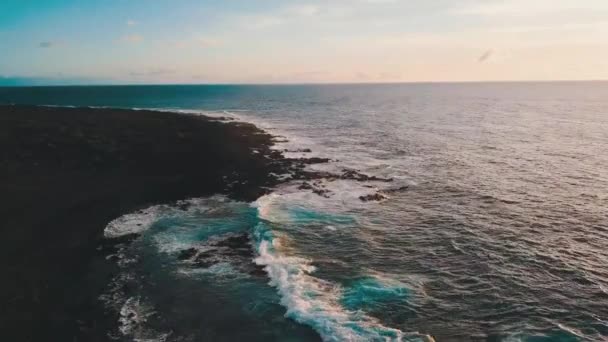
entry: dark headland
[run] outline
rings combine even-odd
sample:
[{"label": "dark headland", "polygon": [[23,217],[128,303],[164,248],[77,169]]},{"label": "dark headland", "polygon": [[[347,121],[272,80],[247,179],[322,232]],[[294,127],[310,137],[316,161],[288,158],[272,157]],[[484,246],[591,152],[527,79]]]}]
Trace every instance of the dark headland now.
[{"label": "dark headland", "polygon": [[218,194],[225,194],[237,200],[254,200],[279,182],[271,175],[283,173],[288,166],[281,154],[271,149],[273,137],[250,124],[200,116],[148,111],[110,109],[38,107],[30,106],[0,106],[0,213],[1,217],[0,262],[2,273],[1,287],[0,341],[103,341],[108,339],[107,331],[117,318],[103,310],[98,298],[115,270],[114,262],[106,260],[107,252],[104,246],[103,229],[109,221],[126,213],[159,203],[168,203],[187,198]]}]

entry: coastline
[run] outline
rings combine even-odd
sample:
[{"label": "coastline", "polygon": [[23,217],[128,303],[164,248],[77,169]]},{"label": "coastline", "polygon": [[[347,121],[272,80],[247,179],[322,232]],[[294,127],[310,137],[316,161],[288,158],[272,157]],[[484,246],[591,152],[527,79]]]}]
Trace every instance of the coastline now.
[{"label": "coastline", "polygon": [[[480,87],[433,87],[428,89],[395,87],[390,89],[337,87],[331,91],[255,87],[235,89],[149,87],[15,90],[12,101],[33,104],[62,104],[176,111],[187,132],[199,132],[187,115],[225,116],[252,123],[275,136],[259,175],[279,175],[244,195],[256,200],[233,201],[220,192],[232,193],[254,174],[222,176],[211,161],[186,174],[192,158],[217,154],[231,160],[241,160],[233,148],[248,155],[262,153],[247,147],[228,147],[226,141],[238,140],[204,124],[216,137],[202,144],[204,151],[188,151],[195,143],[166,119],[142,120],[141,112],[122,111],[119,119],[106,119],[114,110],[79,109],[90,121],[71,111],[56,128],[47,108],[20,109],[0,120],[0,171],[2,192],[4,273],[0,334],[7,340],[166,340],[372,340],[376,335],[416,340],[430,334],[439,340],[494,339],[602,339],[607,327],[595,318],[606,316],[607,273],[600,267],[607,241],[602,224],[606,205],[608,157],[601,152],[606,145],[603,88],[569,86],[567,99],[551,85],[537,89]],[[209,172],[212,189],[199,184],[196,176]],[[226,171],[242,169],[221,159]],[[95,232],[104,227],[104,240],[99,244]],[[329,163],[307,167],[314,157]],[[186,193],[220,191],[219,195],[208,196]],[[177,182],[201,185],[195,190]]]},{"label": "coastline", "polygon": [[[26,106],[0,106],[0,202],[3,218],[2,261],[7,281],[0,285],[4,305],[0,330],[6,339],[31,340],[43,339],[101,341],[110,340],[106,333],[116,321],[116,316],[103,310],[98,298],[117,269],[115,263],[106,258],[111,248],[103,238],[103,230],[110,221],[124,214],[160,203],[171,203],[188,198],[222,194],[239,201],[253,201],[281,182],[275,175],[285,174],[294,164],[272,148],[274,137],[251,124],[202,116],[143,110]],[[299,159],[296,167],[303,167],[304,161]]]}]

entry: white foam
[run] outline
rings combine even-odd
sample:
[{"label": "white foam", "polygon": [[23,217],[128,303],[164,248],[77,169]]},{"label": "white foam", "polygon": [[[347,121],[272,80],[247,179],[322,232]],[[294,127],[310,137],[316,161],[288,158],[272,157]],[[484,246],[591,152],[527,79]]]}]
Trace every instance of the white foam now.
[{"label": "white foam", "polygon": [[[270,284],[277,289],[281,299],[281,303],[287,310],[286,315],[296,321],[310,326],[318,332],[325,341],[434,341],[431,337],[415,333],[407,333],[397,329],[384,326],[376,319],[367,315],[361,311],[351,311],[341,305],[342,291],[340,285],[314,276],[315,269],[310,260],[288,253],[282,246],[285,238],[268,229],[267,222],[278,223],[290,221],[290,214],[282,209],[282,205],[291,203],[318,209],[344,208],[346,201],[348,207],[364,205],[358,198],[379,190],[363,187],[361,183],[350,180],[337,180],[332,182],[322,182],[334,194],[329,200],[307,191],[297,191],[297,184],[287,184],[271,194],[261,197],[254,204],[258,212],[258,217],[264,221],[255,228],[254,236],[257,251],[256,264],[263,265],[270,279]],[[224,112],[187,111],[176,109],[166,109],[165,111],[212,116],[229,116],[238,121],[249,122],[276,135],[288,136],[290,141],[277,143],[273,148],[277,150],[311,148],[314,153],[287,152],[288,157],[318,156],[323,157],[323,152],[332,153],[331,149],[327,150],[305,137],[298,137],[293,134],[294,130],[282,123],[265,122],[254,116]],[[106,228],[106,236],[118,236],[146,230],[159,216],[164,208],[152,208],[142,216],[137,213],[130,217],[120,218]],[[312,165],[306,166],[314,169],[340,173],[339,165],[351,166],[348,161],[352,162],[352,167],[366,166],[384,168],[379,161],[369,158],[362,160],[360,156],[345,157],[348,162]],[[234,271],[225,265],[220,264],[205,270],[179,270],[180,273],[189,275],[195,272],[210,272],[219,275],[234,276]],[[178,241],[164,241],[166,246],[172,246]],[[336,227],[329,225],[325,227],[330,231],[335,231]]]},{"label": "white foam", "polygon": [[58,105],[44,104],[42,105],[38,105],[42,107],[59,108],[77,108],[77,106],[71,105]]},{"label": "white foam", "polygon": [[237,269],[229,262],[219,262],[207,268],[180,267],[176,273],[187,277],[191,277],[201,275],[212,275],[215,282],[231,282],[235,280],[241,279],[252,278],[249,274],[244,273]]},{"label": "white foam", "polygon": [[311,275],[315,268],[310,265],[310,261],[302,258],[282,255],[276,252],[276,240],[268,241],[262,240],[258,247],[259,256],[254,260],[257,264],[264,265],[270,279],[270,285],[277,289],[281,297],[281,304],[287,308],[286,316],[291,318],[303,324],[307,324],[317,331],[325,341],[366,341],[375,340],[392,341],[415,340],[423,341],[429,338],[415,334],[407,334],[397,329],[385,327],[376,320],[359,311],[350,311],[341,306],[339,302],[342,291],[341,287],[330,282],[322,280]]},{"label": "white foam", "polygon": [[273,210],[272,206],[279,197],[279,194],[275,192],[261,197],[251,205],[257,208],[258,216],[261,219],[273,222],[278,221],[278,217],[272,215],[279,214],[281,213],[279,211]]},{"label": "white foam", "polygon": [[124,215],[110,222],[104,230],[104,236],[107,238],[114,238],[130,234],[138,234],[148,229],[157,219],[160,211],[163,206],[153,206],[137,212]]},{"label": "white foam", "polygon": [[149,110],[154,111],[175,113],[191,115],[199,116],[203,116],[217,119],[228,118],[232,120],[242,121],[240,117],[228,111],[221,111],[199,110],[186,109],[170,108],[164,108],[146,109],[142,109],[143,110]]},{"label": "white foam", "polygon": [[187,249],[192,247],[193,243],[189,241],[184,241],[180,240],[180,236],[173,234],[156,234],[153,238],[155,242],[159,252],[169,254],[176,253]]},{"label": "white foam", "polygon": [[214,196],[207,198],[195,198],[176,202],[178,206],[186,207],[185,211],[169,205],[157,205],[118,217],[109,223],[104,230],[104,236],[107,238],[115,238],[130,234],[139,234],[150,228],[159,218],[174,215],[182,215],[185,213],[190,214],[209,209],[210,205],[219,202],[226,202],[225,196]]},{"label": "white foam", "polygon": [[154,311],[148,305],[143,305],[139,297],[129,297],[124,303],[120,310],[119,327],[120,332],[124,335],[133,335],[138,327],[142,324],[146,322],[148,318],[154,314]]},{"label": "white foam", "polygon": [[[261,197],[256,204],[260,218],[269,222],[262,222],[255,228],[254,237],[257,244],[257,251],[258,255],[254,261],[259,265],[263,265],[270,279],[270,285],[277,289],[281,298],[281,303],[287,310],[286,316],[291,318],[302,324],[309,325],[319,333],[325,341],[433,341],[430,337],[414,333],[405,333],[400,330],[384,326],[375,319],[366,315],[360,311],[350,311],[340,305],[342,290],[339,285],[313,276],[315,269],[311,264],[310,260],[300,257],[286,254],[281,247],[281,237],[273,236],[274,232],[267,227],[274,222],[279,222],[284,216],[278,212],[275,202],[281,199],[276,193]],[[272,221],[278,217],[279,221]]]},{"label": "white foam", "polygon": [[149,318],[155,314],[155,312],[151,306],[138,297],[129,297],[124,303],[120,310],[119,327],[119,331],[125,336],[130,336],[134,342],[165,342],[172,333],[161,333],[154,330],[145,328],[145,324]]},{"label": "white foam", "polygon": [[586,336],[581,331],[574,328],[561,323],[557,323],[557,325],[560,329],[569,333],[579,338],[584,339],[585,339]]}]

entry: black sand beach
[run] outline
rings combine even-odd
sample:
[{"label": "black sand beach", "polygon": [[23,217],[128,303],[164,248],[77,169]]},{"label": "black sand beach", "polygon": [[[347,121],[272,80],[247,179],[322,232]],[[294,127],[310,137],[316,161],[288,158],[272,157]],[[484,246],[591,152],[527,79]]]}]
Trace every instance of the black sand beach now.
[{"label": "black sand beach", "polygon": [[117,317],[103,311],[98,299],[115,270],[115,263],[105,259],[112,247],[103,240],[103,229],[109,221],[123,214],[158,203],[170,203],[181,199],[221,193],[239,200],[254,200],[277,182],[270,173],[281,173],[286,166],[281,155],[270,150],[273,138],[252,125],[204,117],[159,112],[110,109],[40,107],[26,106],[0,106],[0,207],[2,238],[0,242],[0,261],[3,277],[0,287],[2,308],[0,314],[0,339],[6,341],[108,341],[107,332]]}]

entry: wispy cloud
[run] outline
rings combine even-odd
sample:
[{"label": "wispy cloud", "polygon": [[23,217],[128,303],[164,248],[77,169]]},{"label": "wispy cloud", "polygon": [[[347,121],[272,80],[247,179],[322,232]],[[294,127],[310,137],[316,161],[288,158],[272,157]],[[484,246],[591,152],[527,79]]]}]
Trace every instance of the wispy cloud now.
[{"label": "wispy cloud", "polygon": [[583,10],[595,11],[600,10],[604,11],[608,9],[608,2],[604,0],[589,0],[583,1],[561,0],[489,0],[481,2],[474,2],[455,9],[452,13],[459,14],[489,16],[534,16],[540,14],[546,14],[566,11]]},{"label": "wispy cloud", "polygon": [[55,46],[56,44],[50,41],[42,41],[44,42],[40,42],[39,45],[40,48],[50,48]]},{"label": "wispy cloud", "polygon": [[310,4],[306,5],[303,5],[290,7],[285,10],[286,14],[289,14],[302,17],[313,16],[319,14],[321,10],[319,6]]},{"label": "wispy cloud", "polygon": [[120,39],[120,41],[130,43],[138,43],[142,41],[143,41],[143,37],[141,35],[137,34],[129,34],[122,36]]},{"label": "wispy cloud", "polygon": [[264,13],[238,15],[231,18],[231,21],[240,27],[247,29],[252,29],[257,30],[262,29],[273,28],[278,26],[309,19],[327,14],[328,6],[322,6],[314,4],[301,4],[303,5],[282,6],[272,11]]},{"label": "wispy cloud", "polygon": [[580,22],[563,24],[541,25],[522,25],[499,27],[489,29],[490,32],[503,33],[528,33],[551,32],[562,34],[565,32],[585,31],[590,32],[608,32],[608,21],[600,21],[598,22],[592,21],[590,22]]},{"label": "wispy cloud", "polygon": [[[424,1],[390,0],[314,0],[266,1],[236,0],[232,1],[169,1],[151,2],[145,12],[131,12],[132,6],[104,3],[98,8],[117,17],[113,30],[104,30],[96,25],[102,18],[96,14],[97,4],[75,21],[70,20],[71,11],[66,11],[60,28],[56,27],[57,18],[53,15],[45,19],[42,14],[35,30],[27,30],[23,20],[23,37],[7,40],[7,53],[2,55],[1,72],[27,72],[31,69],[47,71],[63,70],[90,77],[105,76],[139,82],[158,81],[200,80],[212,82],[288,82],[438,80],[572,78],[577,77],[608,78],[608,0],[446,0]],[[58,58],[76,48],[83,51],[81,58]],[[26,44],[33,61],[23,59],[19,44]],[[14,32],[0,32],[0,41]],[[76,35],[69,31],[83,30]]]},{"label": "wispy cloud", "polygon": [[172,47],[181,48],[213,48],[221,46],[225,43],[223,39],[209,36],[207,37],[190,38],[171,41],[167,41],[167,44]]},{"label": "wispy cloud", "polygon": [[62,46],[67,45],[67,43],[63,41],[42,41],[38,43],[38,47],[47,49],[50,48],[54,48]]},{"label": "wispy cloud", "polygon": [[354,73],[353,78],[360,81],[370,82],[374,82],[393,81],[398,80],[402,77],[401,73],[395,71],[367,72],[359,71]]},{"label": "wispy cloud", "polygon": [[130,76],[135,77],[147,77],[162,76],[171,75],[176,73],[176,70],[171,68],[164,68],[160,67],[158,68],[151,68],[146,70],[140,71],[133,71],[129,73]]},{"label": "wispy cloud", "polygon": [[492,49],[489,49],[480,56],[478,57],[478,61],[479,63],[483,63],[490,59],[494,52]]},{"label": "wispy cloud", "polygon": [[196,42],[198,46],[206,48],[215,47],[222,45],[222,41],[220,39],[203,37],[196,40]]},{"label": "wispy cloud", "polygon": [[279,16],[267,15],[257,15],[253,16],[247,16],[243,18],[238,20],[244,23],[245,27],[249,29],[263,29],[272,27],[277,26],[285,22],[285,19]]}]

